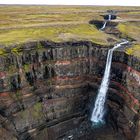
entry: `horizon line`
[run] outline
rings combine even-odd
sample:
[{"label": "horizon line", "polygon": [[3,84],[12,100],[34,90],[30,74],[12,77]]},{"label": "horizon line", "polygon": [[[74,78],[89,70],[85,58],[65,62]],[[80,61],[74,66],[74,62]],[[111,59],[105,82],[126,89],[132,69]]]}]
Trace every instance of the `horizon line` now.
[{"label": "horizon line", "polygon": [[93,5],[95,4],[91,5],[93,4],[88,5],[84,4],[73,4],[75,5],[67,4],[0,4],[0,6],[15,6],[13,5],[18,6],[22,6],[20,5],[25,6],[99,6],[103,7],[108,6],[113,6],[120,7],[118,6],[125,7],[140,7],[138,4],[138,6],[136,5],[95,5],[97,4]]}]

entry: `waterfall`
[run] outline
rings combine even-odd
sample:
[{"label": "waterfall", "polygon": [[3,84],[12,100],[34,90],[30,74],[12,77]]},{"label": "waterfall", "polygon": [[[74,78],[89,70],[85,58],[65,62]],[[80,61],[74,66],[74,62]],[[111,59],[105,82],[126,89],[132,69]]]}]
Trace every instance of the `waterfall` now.
[{"label": "waterfall", "polygon": [[105,21],[101,29],[102,30],[106,27],[107,21]]},{"label": "waterfall", "polygon": [[[103,25],[101,29],[102,30],[106,27],[107,21],[107,20],[106,20]],[[111,19],[111,15],[112,14],[108,15],[108,20],[109,22]]]},{"label": "waterfall", "polygon": [[108,21],[109,20],[110,22],[111,18],[111,15],[110,13]]},{"label": "waterfall", "polygon": [[111,67],[112,59],[113,51],[118,48],[122,46],[120,45],[128,44],[128,41],[126,40],[122,42],[115,45],[114,46],[113,48],[108,51],[107,59],[106,64],[105,70],[101,85],[100,86],[97,97],[96,99],[94,108],[92,113],[91,120],[93,123],[94,124],[101,123],[99,122],[103,123],[104,122],[103,119],[105,111],[104,105],[105,105],[107,90],[108,92],[109,80]]}]

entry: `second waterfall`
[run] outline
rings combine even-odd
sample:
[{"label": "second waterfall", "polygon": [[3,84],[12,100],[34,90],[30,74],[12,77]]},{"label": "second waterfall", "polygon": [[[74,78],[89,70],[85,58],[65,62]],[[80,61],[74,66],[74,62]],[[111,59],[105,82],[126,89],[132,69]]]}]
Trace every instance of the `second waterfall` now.
[{"label": "second waterfall", "polygon": [[101,85],[100,86],[97,97],[96,99],[94,108],[92,113],[91,120],[93,123],[93,125],[99,123],[103,123],[104,121],[103,119],[105,111],[105,106],[103,105],[105,105],[107,90],[108,92],[109,81],[111,66],[112,61],[113,51],[118,48],[125,44],[128,44],[128,41],[124,41],[120,43],[119,42],[116,46],[115,44],[114,47],[108,51],[107,59],[106,64],[105,70]]}]

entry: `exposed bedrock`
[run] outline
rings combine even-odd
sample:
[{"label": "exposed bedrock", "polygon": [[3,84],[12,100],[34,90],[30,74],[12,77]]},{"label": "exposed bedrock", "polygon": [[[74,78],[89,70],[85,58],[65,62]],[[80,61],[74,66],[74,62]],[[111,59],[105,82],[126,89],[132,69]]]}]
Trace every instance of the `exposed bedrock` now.
[{"label": "exposed bedrock", "polygon": [[[106,27],[104,28],[104,32],[108,34],[110,34],[116,36],[116,37],[121,39],[124,38],[130,41],[130,42],[137,41],[135,39],[125,34],[124,34],[118,30],[117,26],[120,24],[117,22],[115,22],[111,20],[112,21],[108,21],[106,24]],[[95,26],[96,28],[100,30],[103,26],[105,21],[99,20],[93,20],[89,21],[89,24],[91,24]],[[113,39],[110,39],[107,41],[111,42],[112,41],[113,43]]]},{"label": "exposed bedrock", "polygon": [[[0,134],[3,140],[14,140],[18,139],[23,140],[27,139],[44,140],[63,140],[73,139],[77,140],[94,139],[120,140],[120,137],[125,140],[135,140],[135,134],[138,138],[139,121],[140,95],[139,96],[140,88],[140,62],[139,58],[126,55],[123,49],[114,51],[111,75],[110,77],[111,81],[106,104],[106,126],[101,127],[100,129],[104,129],[103,134],[96,129],[93,129],[90,120],[91,111],[93,108],[97,92],[103,76],[105,65],[108,48],[94,44],[90,42],[81,42],[55,43],[46,41],[42,41],[39,43],[33,43],[25,44],[18,50],[12,53],[7,49],[7,53],[0,57],[0,119],[1,123]],[[111,131],[113,135],[109,135]]]}]

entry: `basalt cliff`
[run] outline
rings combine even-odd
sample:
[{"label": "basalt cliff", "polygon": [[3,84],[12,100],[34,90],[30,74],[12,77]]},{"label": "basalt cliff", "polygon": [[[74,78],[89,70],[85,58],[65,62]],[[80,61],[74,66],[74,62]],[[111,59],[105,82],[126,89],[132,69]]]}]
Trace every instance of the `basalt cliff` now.
[{"label": "basalt cliff", "polygon": [[[107,7],[114,10],[107,11],[112,14],[109,19],[105,7],[96,7],[90,6],[85,8],[80,6],[76,7],[50,6],[1,6],[0,15],[0,66],[0,139],[3,140],[140,140],[140,61],[139,52],[140,48],[139,43],[139,25],[140,19],[139,17],[140,9],[135,7]],[[105,124],[94,128],[91,121],[91,115],[93,110],[96,97],[104,74],[108,50],[114,47],[115,43],[120,42],[123,38],[128,39],[130,43],[115,50],[114,49],[111,68],[109,89],[107,95],[107,99],[105,103]],[[116,14],[115,10],[119,13]]]},{"label": "basalt cliff", "polygon": [[[104,71],[108,49],[104,46],[99,45],[86,41],[57,43],[46,41],[41,41],[38,43],[35,42],[24,44],[17,52],[13,53],[8,50],[4,55],[0,57],[0,104],[1,138],[8,140],[14,140],[18,139],[23,140],[27,139],[44,140],[76,139],[75,140],[95,139],[99,137],[109,140],[115,139],[134,140],[138,134],[139,124],[139,116],[138,116],[140,105],[139,103],[140,97],[139,93],[140,89],[140,59],[126,54],[123,48],[116,50],[113,55],[112,69],[111,72],[109,91],[106,104],[107,111],[106,112],[106,124],[103,128],[93,129],[90,122],[91,111],[93,108],[96,96]],[[102,133],[107,133],[104,138]],[[99,131],[101,129],[104,131]]]}]

